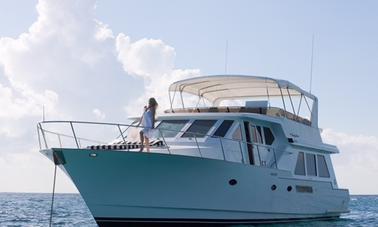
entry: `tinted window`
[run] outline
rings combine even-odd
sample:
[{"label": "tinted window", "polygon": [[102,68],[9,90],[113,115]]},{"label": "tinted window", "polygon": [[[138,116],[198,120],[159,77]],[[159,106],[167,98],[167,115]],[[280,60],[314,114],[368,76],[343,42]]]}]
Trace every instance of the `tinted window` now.
[{"label": "tinted window", "polygon": [[273,134],[270,128],[264,127],[264,131],[265,143],[268,145],[272,145],[274,141],[274,139],[275,139]]},{"label": "tinted window", "polygon": [[260,143],[260,144],[262,143],[261,128],[260,126],[251,126],[252,135],[252,139],[254,143]]},{"label": "tinted window", "polygon": [[161,130],[160,131],[164,137],[170,138],[171,137],[175,137],[182,129],[188,122],[188,120],[164,120],[159,124],[157,128]]},{"label": "tinted window", "polygon": [[200,138],[205,136],[213,125],[215,124],[216,120],[195,120],[193,123],[183,135],[182,137],[200,137]]},{"label": "tinted window", "polygon": [[313,154],[306,154],[306,159],[307,175],[310,176],[316,176],[317,174],[316,168],[316,164],[315,155]]},{"label": "tinted window", "polygon": [[242,135],[240,125],[238,125],[238,126],[234,132],[232,136],[232,139],[235,140],[242,140]]},{"label": "tinted window", "polygon": [[305,175],[305,167],[304,158],[304,154],[303,152],[299,152],[298,154],[297,161],[295,169],[295,174],[298,175]]},{"label": "tinted window", "polygon": [[317,159],[319,175],[321,177],[325,177],[329,178],[330,176],[326,162],[325,157],[322,155],[317,155]]},{"label": "tinted window", "polygon": [[214,134],[214,136],[223,137],[226,135],[231,126],[232,126],[233,122],[232,120],[224,120],[220,126],[218,128]]}]

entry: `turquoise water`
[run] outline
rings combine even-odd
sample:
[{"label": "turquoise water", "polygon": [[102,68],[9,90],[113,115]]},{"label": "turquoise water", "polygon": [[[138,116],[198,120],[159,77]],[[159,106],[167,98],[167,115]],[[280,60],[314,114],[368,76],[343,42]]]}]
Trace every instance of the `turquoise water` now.
[{"label": "turquoise water", "polygon": [[[16,193],[0,193],[0,226],[48,226],[50,214],[50,208],[51,194]],[[360,195],[358,196],[351,196],[350,208],[351,212],[343,216],[340,219],[331,221],[320,221],[269,225],[264,226],[338,226],[378,226],[378,196],[368,196]],[[55,198],[55,203],[53,217],[53,223],[57,226],[96,226],[95,222],[84,202],[79,194],[57,194]]]}]

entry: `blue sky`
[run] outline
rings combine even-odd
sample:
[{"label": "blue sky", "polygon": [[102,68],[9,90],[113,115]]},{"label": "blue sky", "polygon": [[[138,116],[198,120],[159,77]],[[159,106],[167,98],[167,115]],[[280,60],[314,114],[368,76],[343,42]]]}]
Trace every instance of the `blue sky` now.
[{"label": "blue sky", "polygon": [[[228,73],[270,76],[289,80],[308,90],[309,84],[310,59],[311,51],[311,36],[315,34],[315,43],[313,73],[313,93],[320,98],[320,126],[339,130],[350,133],[365,134],[378,136],[378,130],[369,125],[378,125],[378,121],[375,114],[378,110],[375,104],[378,97],[375,93],[378,83],[377,63],[378,59],[378,15],[376,11],[378,2],[374,1],[222,1],[215,0],[201,1],[171,1],[167,0],[157,1],[110,1],[98,0],[96,14],[97,18],[110,25],[114,33],[125,32],[134,40],[145,38],[162,39],[166,43],[174,47],[177,53],[176,66],[180,68],[199,68],[203,74],[213,74],[224,73],[225,44],[228,39]],[[15,37],[26,30],[37,17],[35,6],[37,1],[2,1],[0,27],[0,35]]]},{"label": "blue sky", "polygon": [[[58,119],[67,118],[90,120],[123,121],[134,100],[144,100],[146,95],[158,96],[160,101],[166,97],[165,85],[175,79],[198,74],[224,74],[225,45],[228,41],[228,73],[267,76],[288,80],[307,90],[309,85],[311,46],[312,35],[315,35],[313,74],[313,92],[319,99],[319,126],[325,129],[325,141],[338,145],[342,153],[335,157],[335,166],[342,185],[351,189],[353,193],[378,193],[378,184],[358,179],[362,175],[376,177],[378,170],[375,166],[378,157],[377,102],[378,75],[377,71],[378,55],[378,1],[220,1],[210,0],[172,1],[164,0],[156,1],[84,0],[80,1],[68,0],[50,1],[40,0],[41,10],[36,10],[37,0],[2,0],[0,4],[0,96],[0,102],[13,106],[0,114],[0,137],[0,143],[6,145],[0,153],[0,172],[9,171],[19,164],[20,160],[25,163],[15,175],[0,175],[0,181],[18,178],[7,187],[0,186],[0,191],[18,191],[44,191],[49,190],[45,172],[48,164],[35,155],[35,132],[34,123],[40,119],[40,107],[42,103],[47,105],[47,115]],[[39,174],[40,178],[33,186],[25,187],[22,180]],[[60,191],[73,191],[72,186],[66,178]],[[102,37],[93,39],[93,34],[100,29]],[[113,89],[105,92],[100,88],[104,84]],[[30,168],[37,169],[35,175],[30,175]],[[17,142],[23,139],[28,141],[21,145]],[[78,91],[84,86],[93,89]],[[32,125],[24,131],[24,124]],[[358,165],[366,165],[362,170]],[[131,83],[135,86],[124,87]]]},{"label": "blue sky", "polygon": [[105,23],[110,24],[115,32],[127,31],[133,39],[147,37],[161,39],[175,48],[177,53],[176,66],[183,68],[199,68],[205,74],[224,73],[224,61],[225,43],[228,39],[228,69],[230,73],[272,76],[289,80],[308,90],[309,84],[310,59],[311,51],[311,36],[315,34],[315,43],[313,73],[313,92],[320,98],[320,127],[332,128],[350,133],[378,135],[378,130],[369,126],[378,124],[375,114],[378,108],[375,104],[378,97],[374,92],[378,85],[378,74],[376,65],[378,61],[378,15],[376,11],[378,2],[374,1],[220,1],[209,1],[98,1],[97,16]]}]

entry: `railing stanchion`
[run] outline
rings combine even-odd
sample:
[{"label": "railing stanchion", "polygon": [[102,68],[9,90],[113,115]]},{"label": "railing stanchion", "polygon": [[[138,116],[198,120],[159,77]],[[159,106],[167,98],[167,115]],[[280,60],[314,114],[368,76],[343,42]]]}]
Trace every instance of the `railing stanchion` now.
[{"label": "railing stanchion", "polygon": [[[260,146],[256,144],[257,149],[258,153],[259,161],[260,167],[262,165],[260,152],[259,147]],[[252,146],[254,146],[253,143]]]},{"label": "railing stanchion", "polygon": [[71,127],[74,138],[78,149],[79,148],[80,148],[76,135],[74,129],[73,124],[71,121],[69,122]]},{"label": "railing stanchion", "polygon": [[126,141],[120,126],[121,125],[117,124],[119,131],[124,143],[126,144]]},{"label": "railing stanchion", "polygon": [[62,148],[62,145],[61,138],[60,134],[57,134],[58,140],[59,140],[60,148]]},{"label": "railing stanchion", "polygon": [[38,141],[40,150],[42,150],[42,147],[40,139],[40,134],[38,125],[37,124],[37,129]]},{"label": "railing stanchion", "polygon": [[274,157],[274,161],[275,163],[276,169],[278,169],[277,165],[277,161],[276,157],[275,150],[276,149],[272,148]]},{"label": "railing stanchion", "polygon": [[222,149],[223,159],[226,160],[226,159],[223,146],[222,139],[221,137],[218,137],[220,141],[221,149]]},{"label": "railing stanchion", "polygon": [[48,147],[45,135],[44,130],[39,122],[39,126],[41,130],[42,136],[44,140],[46,150],[47,148],[48,150]]},{"label": "railing stanchion", "polygon": [[242,149],[241,141],[238,141],[239,145],[240,152],[242,160],[242,163],[245,163]]},{"label": "railing stanchion", "polygon": [[194,138],[199,152],[201,159],[203,157],[198,143],[196,135],[194,133]]},{"label": "railing stanchion", "polygon": [[157,130],[159,130],[159,134],[160,134],[167,149],[169,154],[171,154],[168,144],[167,144],[163,134],[162,134],[160,129]]}]

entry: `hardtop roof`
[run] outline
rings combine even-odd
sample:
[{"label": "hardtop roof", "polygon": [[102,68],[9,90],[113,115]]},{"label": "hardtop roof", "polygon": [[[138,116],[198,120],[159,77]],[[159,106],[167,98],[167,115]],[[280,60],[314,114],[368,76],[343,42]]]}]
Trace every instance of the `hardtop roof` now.
[{"label": "hardtop roof", "polygon": [[169,86],[169,91],[176,92],[184,92],[202,97],[213,103],[218,103],[223,100],[227,100],[244,98],[267,97],[290,96],[299,96],[303,95],[316,101],[316,96],[302,89],[289,81],[258,76],[236,75],[211,75],[209,76],[204,76],[196,77],[175,82]]}]

